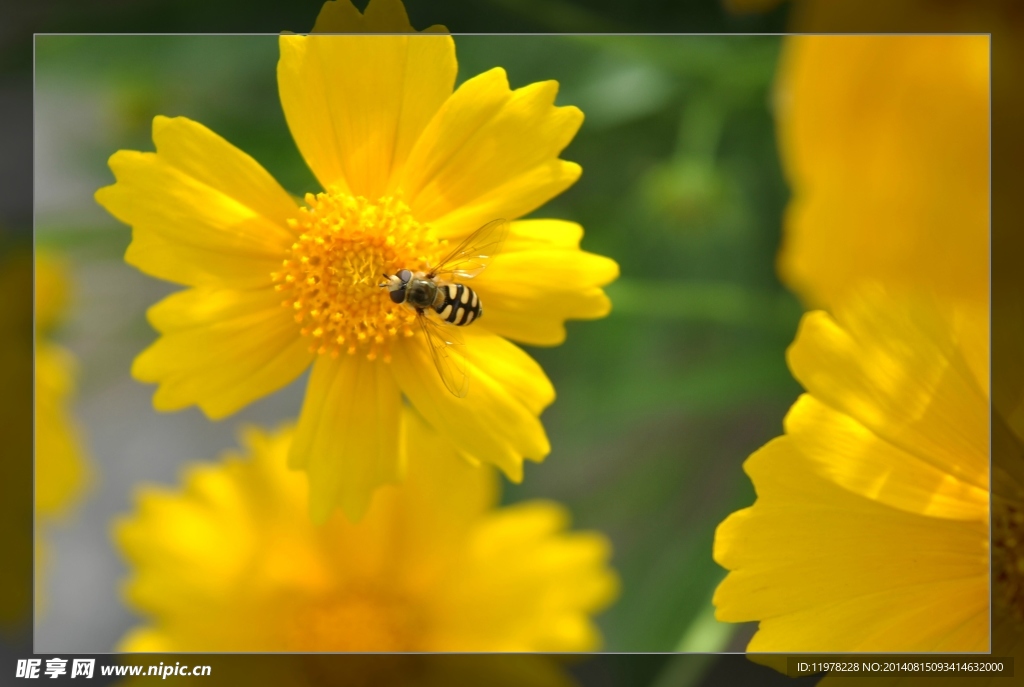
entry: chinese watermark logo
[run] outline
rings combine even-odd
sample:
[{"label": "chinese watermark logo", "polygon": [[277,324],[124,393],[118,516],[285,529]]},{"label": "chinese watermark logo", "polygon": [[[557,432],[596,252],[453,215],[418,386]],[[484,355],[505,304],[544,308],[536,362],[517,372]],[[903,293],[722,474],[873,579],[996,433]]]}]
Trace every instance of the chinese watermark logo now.
[{"label": "chinese watermark logo", "polygon": [[47,659],[46,664],[45,675],[50,678],[54,679],[67,673],[66,666],[69,660],[54,657],[56,658]]},{"label": "chinese watermark logo", "polygon": [[17,661],[16,674],[16,678],[38,678],[42,659],[20,659]]},{"label": "chinese watermark logo", "polygon": [[[16,678],[36,679],[41,677],[42,659],[35,658],[33,659],[18,659],[16,666]],[[71,660],[70,678],[75,678],[79,677],[90,678],[94,677],[95,663],[95,658],[77,658]],[[68,674],[68,659],[56,657],[46,660],[42,675],[52,680]]]},{"label": "chinese watermark logo", "polygon": [[73,659],[71,675],[72,678],[81,677],[92,678],[94,674],[95,663],[95,659],[90,658],[88,659]]}]

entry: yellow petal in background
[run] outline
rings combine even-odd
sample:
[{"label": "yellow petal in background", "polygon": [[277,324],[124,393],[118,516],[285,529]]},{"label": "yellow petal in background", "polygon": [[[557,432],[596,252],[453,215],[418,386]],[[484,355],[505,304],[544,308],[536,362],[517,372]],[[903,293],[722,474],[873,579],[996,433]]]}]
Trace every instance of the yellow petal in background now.
[{"label": "yellow petal in background", "polygon": [[514,482],[522,481],[522,460],[541,461],[550,452],[550,444],[538,416],[554,399],[554,389],[538,364],[518,347],[490,332],[464,332],[466,352],[451,349],[451,355],[465,355],[468,362],[469,386],[466,398],[457,398],[446,388],[432,362],[426,342],[419,335],[396,348],[392,365],[397,383],[411,403],[428,422],[472,460],[496,465]]},{"label": "yellow petal in background", "polygon": [[315,522],[323,522],[336,505],[340,505],[349,518],[357,520],[362,517],[376,488],[386,483],[400,481],[405,470],[400,454],[401,436],[400,426],[401,395],[388,367],[368,361],[361,357],[344,355],[338,358],[321,354],[314,363],[290,457],[290,467],[305,469],[309,475],[311,516]]},{"label": "yellow petal in background", "polygon": [[452,443],[427,424],[420,414],[405,406],[401,412],[402,434],[407,453],[405,479],[400,488],[389,487],[381,490],[375,499],[373,509],[389,511],[392,525],[399,523],[402,529],[410,534],[404,546],[419,547],[418,542],[429,543],[429,551],[410,548],[405,556],[420,555],[445,560],[449,553],[455,550],[470,532],[475,521],[498,506],[500,481],[497,471],[489,466],[472,466],[457,454]]},{"label": "yellow petal in background", "polygon": [[68,305],[70,289],[67,276],[69,265],[64,259],[48,251],[38,250],[35,255],[35,290],[34,307],[35,327],[37,332],[46,334],[62,320]]},{"label": "yellow petal in background", "polygon": [[[10,485],[34,484],[34,494],[4,494],[0,500],[12,510],[4,512],[4,521],[16,528],[8,540],[16,545],[20,537],[18,529],[31,533],[33,522],[18,522],[24,513],[34,513],[35,609],[38,617],[47,610],[47,588],[49,559],[47,533],[53,523],[69,516],[92,484],[94,475],[79,425],[72,411],[76,388],[77,362],[71,353],[51,340],[52,331],[64,317],[71,293],[69,262],[45,249],[36,252],[34,263],[36,331],[33,360],[31,339],[22,344],[21,334],[31,321],[32,311],[19,312],[0,300],[0,316],[8,326],[4,329],[16,335],[7,340],[0,339],[0,365],[6,373],[4,379],[11,389],[18,388],[23,369],[34,375],[34,413],[19,421],[20,414],[27,413],[22,399],[8,394],[17,407],[6,409],[6,423],[12,426],[30,428],[34,445],[21,447],[9,440],[5,448],[10,456],[34,456],[34,461],[23,464],[33,471],[23,481],[17,471],[21,462],[7,466]],[[13,563],[6,563],[0,579],[12,594],[0,596],[0,625],[14,620],[25,606],[15,590],[24,589],[23,569]],[[9,260],[3,267],[5,293],[21,297],[16,285],[30,283],[30,259]],[[26,379],[26,389],[32,380]]]},{"label": "yellow petal in background", "polygon": [[[986,652],[988,648],[989,622],[987,605],[977,605],[977,599],[988,591],[987,580],[979,575],[969,580],[954,580],[928,585],[919,585],[910,590],[898,589],[865,597],[854,597],[843,601],[825,611],[817,609],[776,619],[765,619],[761,624],[763,632],[747,646],[749,652],[769,652],[782,651],[781,646],[802,646],[801,651],[820,652],[848,651],[869,653],[898,651],[956,653],[967,651]],[[853,646],[842,643],[851,630],[868,634],[864,640]],[[877,621],[881,615],[890,621],[880,627]],[[786,636],[785,642],[772,641],[773,637]]]},{"label": "yellow petal in background", "polygon": [[987,518],[989,496],[987,490],[957,478],[931,461],[921,452],[903,449],[885,440],[851,417],[830,407],[809,394],[803,394],[786,415],[785,429],[808,462],[819,474],[851,491],[905,511],[936,517],[970,520]]},{"label": "yellow petal in background", "polygon": [[557,220],[528,220],[513,222],[503,250],[473,282],[473,287],[478,293],[487,313],[478,326],[513,340],[532,345],[557,345],[564,342],[566,334],[564,324],[567,319],[592,319],[607,316],[612,306],[601,288],[618,277],[618,265],[610,258],[579,250],[583,230],[578,224]]},{"label": "yellow petal in background", "polygon": [[[761,620],[760,628],[748,648],[752,651],[986,651],[988,647],[988,541],[986,520],[960,521],[914,515],[850,492],[815,473],[792,438],[775,439],[748,459],[745,468],[759,491],[756,505],[731,515],[717,528],[714,552],[715,561],[732,571],[718,588],[714,599],[719,619],[734,622]],[[960,637],[957,646],[943,645],[943,637],[966,624],[978,631]]]},{"label": "yellow petal in background", "polygon": [[987,36],[801,36],[788,39],[777,77],[776,102],[780,153],[794,195],[786,214],[784,240],[778,263],[781,277],[809,306],[829,306],[842,291],[861,279],[875,279],[952,296],[987,300],[989,277],[989,40]]},{"label": "yellow petal in background", "polygon": [[158,115],[152,124],[157,153],[121,150],[108,161],[118,183],[97,190],[95,199],[117,218],[133,227],[133,238],[124,260],[152,276],[187,285],[220,284],[244,288],[270,285],[270,271],[279,269],[282,255],[295,239],[286,222],[299,211],[294,201],[256,161],[202,125],[182,117],[170,119]]},{"label": "yellow petal in background", "polygon": [[285,467],[293,431],[246,431],[243,455],[228,454],[220,463],[190,467],[181,492],[148,488],[139,492],[136,513],[117,522],[115,536],[133,571],[125,589],[131,604],[146,615],[148,624],[129,633],[122,645],[123,650],[214,651],[446,651],[476,649],[486,651],[583,650],[595,647],[598,637],[589,617],[611,601],[616,591],[615,575],[607,566],[609,546],[597,533],[568,533],[564,509],[546,501],[497,510],[494,471],[469,465],[449,442],[406,408],[403,419],[416,450],[403,485],[383,487],[361,522],[354,524],[338,512],[318,527],[309,520],[304,477]]},{"label": "yellow petal in background", "polygon": [[539,82],[511,91],[505,70],[496,68],[465,81],[440,110],[423,133],[410,155],[406,172],[399,185],[420,221],[431,222],[440,237],[460,237],[496,218],[515,219],[535,209],[573,184],[581,173],[578,165],[558,159],[559,153],[569,144],[583,121],[583,113],[576,106],[556,107],[554,101],[558,88],[556,81]]},{"label": "yellow petal in background", "polygon": [[971,361],[985,358],[986,338],[977,334],[976,304],[942,302],[875,286],[848,291],[831,316],[820,310],[806,315],[789,353],[790,368],[808,390],[786,417],[786,433],[755,452],[743,465],[758,492],[755,505],[730,515],[716,530],[714,558],[730,572],[714,594],[718,618],[730,622],[761,621],[748,651],[988,651],[989,598],[988,393]]},{"label": "yellow petal in background", "polygon": [[969,352],[966,344],[983,346],[980,355],[984,357],[988,342],[971,330],[980,326],[987,333],[986,319],[972,316],[968,305],[958,307],[916,298],[901,301],[889,291],[878,288],[857,292],[837,307],[835,319],[821,311],[806,314],[787,356],[792,373],[813,396],[864,425],[882,439],[919,457],[936,468],[983,491],[988,491],[989,433],[987,389],[966,361],[980,352]]},{"label": "yellow petal in background", "polygon": [[92,480],[80,430],[71,412],[77,369],[76,361],[70,352],[49,339],[53,329],[64,318],[70,297],[70,265],[61,257],[45,250],[38,250],[34,260],[35,293],[34,304],[36,335],[34,366],[35,391],[34,396],[35,511],[44,518],[66,515]]},{"label": "yellow petal in background", "polygon": [[79,430],[70,410],[70,402],[74,386],[75,363],[69,352],[54,344],[41,342],[36,344],[35,369],[35,497],[36,514],[49,517],[63,515],[78,500],[90,481],[90,472],[86,462]]},{"label": "yellow petal in background", "polygon": [[309,342],[297,334],[297,326],[288,310],[281,307],[280,298],[271,288],[246,291],[210,288],[195,288],[172,294],[148,310],[148,320],[162,336],[136,358],[132,366],[132,375],[140,381],[160,384],[154,396],[154,406],[159,410],[179,410],[195,403],[213,420],[225,417],[251,402],[290,383],[309,365],[314,356],[309,350]]},{"label": "yellow petal in background", "polygon": [[[222,465],[191,465],[184,473],[184,496],[164,488],[144,487],[136,492],[137,511],[131,519],[123,518],[114,522],[115,540],[134,572],[123,588],[126,601],[141,612],[162,619],[156,627],[136,629],[126,637],[119,649],[135,651],[161,647],[166,650],[206,647],[210,650],[269,649],[276,629],[268,626],[269,609],[258,593],[270,583],[294,591],[318,583],[318,559],[302,555],[312,548],[303,477],[283,469],[288,442],[284,437],[246,434],[246,447],[256,460],[228,453]],[[294,566],[274,564],[275,555]],[[263,455],[277,460],[272,467]]]},{"label": "yellow petal in background", "polygon": [[405,36],[281,36],[280,43],[281,56],[278,65],[278,89],[288,125],[302,155],[323,187],[376,200],[387,190],[389,181],[403,169],[410,151],[422,131],[453,90],[457,68],[454,43],[450,36],[432,35]]},{"label": "yellow petal in background", "polygon": [[[611,555],[607,538],[595,533],[566,534],[569,513],[557,503],[539,501],[513,505],[491,516],[472,533],[468,546],[457,561],[457,567],[464,572],[467,581],[447,585],[432,602],[439,608],[450,607],[461,609],[460,614],[446,614],[439,628],[438,650],[445,646],[460,646],[466,651],[518,651],[521,646],[530,651],[590,651],[599,648],[600,638],[597,629],[580,609],[595,610],[605,607],[618,593],[618,579],[612,574],[594,574]],[[502,590],[501,594],[492,593],[495,586]]]}]

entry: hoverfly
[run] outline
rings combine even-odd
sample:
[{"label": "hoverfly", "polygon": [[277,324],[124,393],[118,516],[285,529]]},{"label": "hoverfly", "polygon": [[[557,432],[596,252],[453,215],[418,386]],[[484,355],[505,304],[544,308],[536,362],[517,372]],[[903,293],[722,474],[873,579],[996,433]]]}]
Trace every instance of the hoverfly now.
[{"label": "hoverfly", "polygon": [[[454,278],[471,279],[485,269],[489,260],[501,250],[509,229],[509,222],[504,219],[496,219],[484,225],[472,233],[449,254],[427,272],[402,269],[392,275],[384,274],[386,281],[378,285],[388,289],[391,300],[395,303],[404,303],[415,310],[433,361],[446,387],[457,397],[464,398],[468,390],[468,377],[465,358],[460,354],[452,354],[448,349],[451,345],[463,346],[463,339],[457,328],[470,324],[483,315],[483,308],[477,293],[467,285],[455,282]],[[436,322],[427,315],[427,309],[432,309],[441,319]],[[455,326],[442,326],[441,322]]]}]

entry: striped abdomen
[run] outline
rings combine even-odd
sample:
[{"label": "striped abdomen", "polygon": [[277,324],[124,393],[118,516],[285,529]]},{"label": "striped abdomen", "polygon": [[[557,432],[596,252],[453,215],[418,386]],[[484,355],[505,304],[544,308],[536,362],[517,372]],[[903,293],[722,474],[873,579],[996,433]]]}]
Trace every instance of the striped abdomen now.
[{"label": "striped abdomen", "polygon": [[433,307],[442,319],[449,323],[459,326],[468,325],[481,316],[482,310],[479,298],[471,288],[462,284],[448,284],[439,286],[438,291],[443,297],[443,301]]}]

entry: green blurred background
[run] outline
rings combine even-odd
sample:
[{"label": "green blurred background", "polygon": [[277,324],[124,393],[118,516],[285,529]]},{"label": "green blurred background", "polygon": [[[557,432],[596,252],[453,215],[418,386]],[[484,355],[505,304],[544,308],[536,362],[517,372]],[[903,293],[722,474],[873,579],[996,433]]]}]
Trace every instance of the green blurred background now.
[{"label": "green blurred background", "polygon": [[[530,349],[554,382],[559,398],[543,417],[554,449],[545,464],[529,464],[522,486],[507,485],[504,499],[551,498],[569,505],[577,528],[597,528],[612,537],[623,595],[600,619],[607,651],[741,651],[754,628],[716,623],[709,599],[723,572],[710,558],[714,528],[729,512],[753,502],[753,492],[740,466],[748,454],[780,431],[782,416],[800,391],[785,367],[784,353],[802,310],[775,278],[774,261],[787,194],[777,159],[770,108],[770,87],[781,39],[771,36],[458,36],[459,81],[497,65],[506,68],[513,88],[549,78],[561,82],[559,104],[579,105],[587,120],[563,157],[583,165],[581,181],[534,214],[578,221],[586,228],[583,248],[617,259],[623,276],[608,289],[614,312],[604,321],[570,323],[568,342],[554,349]],[[144,318],[145,307],[178,288],[143,276],[120,260],[131,233],[92,201],[93,190],[112,181],[105,159],[118,148],[151,150],[150,125],[155,114],[196,118],[257,159],[293,194],[319,189],[288,134],[276,93],[277,40],[268,36],[40,36],[36,43],[36,244],[70,258],[76,294],[59,339],[80,358],[80,388],[76,406],[99,479],[76,516],[52,534],[52,557],[43,589],[52,602],[36,622],[36,651],[107,652],[135,619],[120,602],[116,589],[125,572],[108,539],[109,518],[130,508],[131,487],[143,480],[174,484],[183,461],[214,456],[233,445],[237,427],[245,420],[271,424],[296,415],[306,379],[220,423],[209,423],[196,409],[160,416],[150,406],[151,389],[129,378],[130,359],[155,338]]]}]

